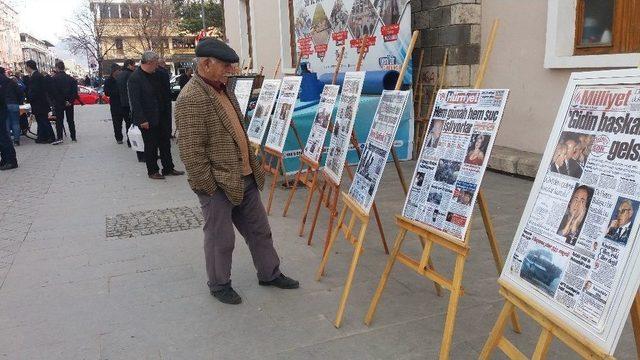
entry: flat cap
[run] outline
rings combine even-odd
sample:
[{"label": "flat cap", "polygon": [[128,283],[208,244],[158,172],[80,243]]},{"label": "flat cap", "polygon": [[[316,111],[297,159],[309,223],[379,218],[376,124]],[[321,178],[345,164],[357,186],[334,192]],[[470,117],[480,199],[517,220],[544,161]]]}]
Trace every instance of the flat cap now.
[{"label": "flat cap", "polygon": [[195,52],[196,57],[211,57],[229,63],[235,63],[239,62],[239,58],[236,52],[229,46],[224,42],[218,39],[210,37],[205,37],[199,41],[196,47]]}]

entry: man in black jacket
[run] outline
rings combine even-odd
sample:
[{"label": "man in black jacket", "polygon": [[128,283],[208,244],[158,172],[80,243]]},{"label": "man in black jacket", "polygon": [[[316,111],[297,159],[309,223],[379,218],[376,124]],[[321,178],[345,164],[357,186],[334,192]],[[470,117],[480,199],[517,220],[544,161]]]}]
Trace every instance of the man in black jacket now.
[{"label": "man in black jacket", "polygon": [[6,94],[11,80],[4,76],[5,69],[0,67],[0,146],[0,170],[6,170],[13,169],[18,167],[16,156],[16,153],[10,138],[7,124],[8,116],[8,111],[6,99]]},{"label": "man in black jacket", "polygon": [[32,114],[35,116],[38,126],[36,143],[51,143],[55,141],[55,135],[48,118],[48,114],[51,109],[48,92],[49,87],[45,78],[38,70],[34,60],[29,60],[25,62],[26,67],[26,71],[29,75],[29,83],[27,93],[27,98],[31,107]]},{"label": "man in black jacket", "polygon": [[57,140],[51,144],[56,145],[63,143],[64,121],[65,115],[68,124],[71,140],[76,143],[76,132],[74,120],[74,102],[78,95],[78,85],[76,80],[65,72],[65,65],[61,60],[55,63],[55,73],[52,77],[52,86],[51,93],[53,102],[54,114],[56,118],[56,126]]},{"label": "man in black jacket", "polygon": [[[116,78],[118,86],[120,97],[120,101],[122,108],[122,113],[124,121],[128,131],[132,123],[131,118],[130,102],[129,101],[127,84],[130,76],[136,68],[135,61],[129,59],[125,61],[122,70]],[[139,162],[144,162],[144,152],[137,152],[137,157]],[[127,145],[131,147],[129,140],[127,140]]]},{"label": "man in black jacket", "polygon": [[[168,175],[183,175],[185,172],[175,170],[172,160],[170,145],[170,124],[166,124],[166,117],[160,114],[166,110],[166,102],[171,100],[167,96],[163,77],[156,72],[159,58],[155,52],[149,51],[142,54],[141,66],[133,72],[129,78],[127,86],[132,119],[133,123],[141,129],[144,142],[144,153],[149,179],[163,179]],[[163,169],[161,175],[157,162],[159,149]]]},{"label": "man in black jacket", "polygon": [[162,96],[161,110],[160,111],[161,122],[169,128],[165,127],[164,126],[163,130],[167,130],[170,139],[173,133],[172,122],[172,106],[171,87],[170,83],[171,75],[168,69],[167,70],[167,65],[164,59],[160,59],[157,67],[156,74],[160,77]]},{"label": "man in black jacket", "polygon": [[110,76],[105,80],[104,87],[104,94],[110,98],[110,111],[112,119],[115,138],[118,144],[123,144],[122,123],[124,119],[119,90],[116,78],[121,72],[120,66],[114,63],[111,67]]}]

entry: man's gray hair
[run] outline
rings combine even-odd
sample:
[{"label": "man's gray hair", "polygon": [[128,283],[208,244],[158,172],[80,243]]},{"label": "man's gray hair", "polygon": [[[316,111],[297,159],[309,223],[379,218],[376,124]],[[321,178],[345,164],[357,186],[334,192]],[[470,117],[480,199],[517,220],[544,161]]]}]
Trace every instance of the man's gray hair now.
[{"label": "man's gray hair", "polygon": [[144,64],[146,64],[150,62],[159,60],[159,56],[156,52],[152,51],[145,51],[142,55],[141,59],[141,63]]},{"label": "man's gray hair", "polygon": [[208,59],[212,61],[212,62],[216,62],[217,60],[216,58],[210,57],[195,57],[193,61],[195,69],[196,67],[202,63],[200,62],[202,62]]}]

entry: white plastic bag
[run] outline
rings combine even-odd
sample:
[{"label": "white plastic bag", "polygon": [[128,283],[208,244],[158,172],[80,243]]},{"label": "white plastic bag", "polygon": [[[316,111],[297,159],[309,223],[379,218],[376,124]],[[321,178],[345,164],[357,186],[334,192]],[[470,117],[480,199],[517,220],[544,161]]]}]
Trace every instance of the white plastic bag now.
[{"label": "white plastic bag", "polygon": [[137,126],[133,125],[132,124],[127,133],[128,135],[129,140],[131,144],[131,148],[135,151],[142,152],[144,151],[144,143],[141,131]]}]

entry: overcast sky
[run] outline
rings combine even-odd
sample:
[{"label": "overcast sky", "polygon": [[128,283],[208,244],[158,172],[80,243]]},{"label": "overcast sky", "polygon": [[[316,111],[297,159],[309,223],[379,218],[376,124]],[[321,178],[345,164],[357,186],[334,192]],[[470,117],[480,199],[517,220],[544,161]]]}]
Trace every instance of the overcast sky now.
[{"label": "overcast sky", "polygon": [[71,54],[60,44],[60,40],[66,36],[66,19],[71,18],[76,8],[81,6],[85,0],[9,0],[9,2],[19,14],[19,26],[20,32],[26,32],[41,40],[46,40],[56,45],[54,51],[59,58],[64,59],[72,58],[83,67],[87,67],[86,56],[75,56]]}]

